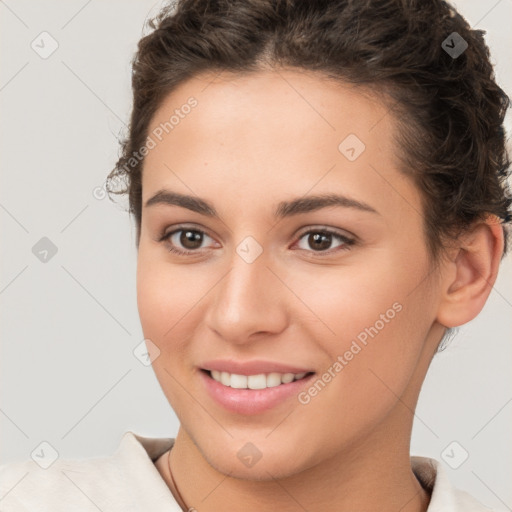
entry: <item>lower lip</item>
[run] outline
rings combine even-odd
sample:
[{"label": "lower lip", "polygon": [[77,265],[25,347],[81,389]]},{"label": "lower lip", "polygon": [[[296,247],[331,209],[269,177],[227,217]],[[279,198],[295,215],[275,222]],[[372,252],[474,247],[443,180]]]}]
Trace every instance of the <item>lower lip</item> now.
[{"label": "lower lip", "polygon": [[206,371],[199,371],[200,376],[206,387],[208,393],[215,401],[229,411],[240,414],[249,415],[255,415],[276,407],[291,397],[298,395],[301,390],[310,381],[314,374],[309,375],[302,379],[294,381],[290,383],[268,388],[255,390],[249,389],[237,389],[226,386],[215,380]]}]

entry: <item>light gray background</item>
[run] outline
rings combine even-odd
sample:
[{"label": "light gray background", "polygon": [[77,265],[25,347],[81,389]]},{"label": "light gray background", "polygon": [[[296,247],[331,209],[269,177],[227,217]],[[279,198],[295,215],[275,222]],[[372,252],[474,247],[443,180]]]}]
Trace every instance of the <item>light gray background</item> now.
[{"label": "light gray background", "polygon": [[[0,204],[2,270],[0,280],[1,322],[1,463],[28,458],[41,441],[46,440],[64,457],[86,457],[113,453],[126,429],[148,436],[173,437],[178,424],[150,368],[140,363],[131,352],[143,339],[136,304],[136,267],[135,226],[123,208],[127,202],[121,199],[117,206],[104,197],[101,188],[118,155],[117,138],[130,113],[130,62],[146,18],[157,13],[160,3],[144,0],[89,0],[57,1],[0,0],[1,67],[0,72],[1,138],[0,156],[2,173]],[[501,274],[480,317],[464,326],[446,351],[435,357],[421,395],[414,426],[411,453],[443,460],[442,451],[455,440],[458,444],[449,454],[454,458],[460,457],[461,445],[470,456],[457,470],[443,462],[452,481],[488,505],[507,511],[512,508],[512,371],[512,260],[510,256],[502,263]],[[473,26],[487,30],[499,83],[512,94],[511,49],[512,0],[459,0],[455,3]],[[31,42],[45,30],[60,44],[54,54],[43,60],[31,47]],[[32,248],[42,237],[48,237],[59,251],[45,264],[32,253]]]}]

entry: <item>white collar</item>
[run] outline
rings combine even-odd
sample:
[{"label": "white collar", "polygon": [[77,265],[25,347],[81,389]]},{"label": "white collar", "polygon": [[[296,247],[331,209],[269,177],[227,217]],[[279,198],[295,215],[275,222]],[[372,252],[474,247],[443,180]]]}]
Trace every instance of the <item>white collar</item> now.
[{"label": "white collar", "polygon": [[[431,495],[431,499],[427,512],[481,512],[492,511],[486,507],[466,492],[454,487],[449,480],[446,470],[439,461],[428,457],[412,456],[411,461],[412,470],[422,485]],[[132,453],[142,448],[148,454],[148,463],[154,461],[173,446],[174,438],[149,438],[138,435],[128,431],[123,438],[119,450],[121,452]]]},{"label": "white collar", "polygon": [[[91,502],[100,510],[112,512],[136,512],[141,511],[162,512],[181,512],[180,508],[154,463],[156,459],[172,447],[174,443],[173,438],[148,438],[126,431],[114,455],[104,457],[77,459],[58,459],[47,469],[42,469],[32,460],[0,466],[0,493],[1,509],[13,512],[26,512],[30,510],[74,511],[91,510]],[[485,512],[491,511],[467,493],[452,486],[442,465],[434,459],[412,456],[410,466],[423,487],[432,495],[427,512]]]}]

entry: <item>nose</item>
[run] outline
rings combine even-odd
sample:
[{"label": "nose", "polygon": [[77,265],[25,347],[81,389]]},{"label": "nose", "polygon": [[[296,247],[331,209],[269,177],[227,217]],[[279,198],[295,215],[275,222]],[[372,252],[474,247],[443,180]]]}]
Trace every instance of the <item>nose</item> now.
[{"label": "nose", "polygon": [[223,340],[238,345],[250,343],[265,334],[268,336],[278,334],[285,329],[288,321],[286,304],[287,294],[292,295],[277,275],[276,271],[270,263],[264,252],[254,261],[250,263],[244,260],[238,253],[234,252],[230,269],[213,289],[205,318],[206,325],[215,332]]}]

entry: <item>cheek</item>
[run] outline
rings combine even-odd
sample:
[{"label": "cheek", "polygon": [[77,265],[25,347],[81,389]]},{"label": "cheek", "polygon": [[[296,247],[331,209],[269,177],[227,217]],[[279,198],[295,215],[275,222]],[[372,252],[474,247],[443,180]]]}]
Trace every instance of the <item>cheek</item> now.
[{"label": "cheek", "polygon": [[415,327],[412,318],[416,316],[409,304],[382,309],[388,323],[378,317],[376,322],[374,310],[357,311],[352,304],[346,304],[346,311],[353,311],[358,317],[354,320],[339,314],[338,321],[334,326],[338,336],[330,342],[324,337],[322,342],[324,351],[328,357],[316,379],[298,398],[301,405],[295,419],[309,426],[309,436],[333,440],[325,447],[327,451],[350,446],[358,440],[366,437],[394,411],[407,417],[410,410],[414,410],[414,403],[407,403],[406,392],[417,367],[425,334],[420,326]]},{"label": "cheek", "polygon": [[306,270],[293,266],[289,268],[284,279],[306,307],[302,306],[302,315],[296,309],[294,321],[299,321],[308,328],[316,329],[314,338],[329,347],[329,352],[343,350],[344,343],[359,336],[364,339],[366,330],[376,324],[379,332],[384,330],[394,320],[407,293],[413,286],[414,277],[405,273],[396,276],[396,266],[393,273],[393,261],[383,256],[370,261],[355,261],[345,266],[331,267],[312,266]]},{"label": "cheek", "polygon": [[178,415],[186,405],[190,406],[188,395],[183,392],[183,385],[190,389],[190,382],[194,377],[195,369],[190,353],[195,340],[203,338],[197,334],[204,322],[205,306],[209,295],[219,278],[205,267],[201,268],[196,265],[173,265],[162,256],[156,257],[148,250],[140,250],[137,268],[137,302],[139,315],[144,337],[151,340],[159,348],[160,354],[152,363],[153,370],[166,396]]},{"label": "cheek", "polygon": [[186,273],[187,267],[176,267],[151,256],[150,251],[140,247],[137,265],[137,306],[144,337],[158,346],[159,354],[152,362],[152,368],[168,401],[180,418],[190,405],[182,388],[182,383],[186,382],[188,369],[184,363],[184,355],[187,345],[187,341],[193,334],[192,322],[196,321],[194,307],[201,295],[195,282],[195,274]]},{"label": "cheek", "polygon": [[148,252],[140,249],[137,265],[137,305],[142,326],[145,336],[159,340],[160,350],[166,350],[167,340],[176,339],[176,332],[183,331],[184,327],[190,323],[190,319],[193,315],[194,306],[206,292],[203,288],[200,273],[194,270],[194,266],[174,266],[160,259],[150,257]]},{"label": "cheek", "polygon": [[379,257],[373,264],[364,263],[358,271],[356,265],[329,272],[320,273],[295,281],[300,296],[307,298],[307,306],[317,315],[305,323],[309,336],[323,352],[323,364],[318,385],[304,396],[304,401],[316,400],[320,412],[327,407],[342,422],[365,424],[364,416],[381,415],[397,401],[396,395],[401,396],[416,368],[433,318],[433,311],[429,311],[429,294],[418,268],[427,273],[426,266],[422,266],[422,258],[419,253],[412,266],[398,260],[391,255]]}]

